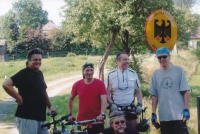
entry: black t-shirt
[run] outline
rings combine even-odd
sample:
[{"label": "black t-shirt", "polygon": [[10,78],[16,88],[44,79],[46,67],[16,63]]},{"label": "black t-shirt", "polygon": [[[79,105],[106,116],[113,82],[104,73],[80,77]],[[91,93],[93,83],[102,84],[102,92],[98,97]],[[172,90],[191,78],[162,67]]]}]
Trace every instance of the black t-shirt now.
[{"label": "black t-shirt", "polygon": [[[101,132],[104,134],[115,134],[114,131],[115,130],[111,127],[109,127],[105,129]],[[127,127],[125,129],[125,134],[135,134],[137,133],[133,130]]]},{"label": "black t-shirt", "polygon": [[15,116],[27,119],[31,119],[39,121],[45,121],[46,119],[46,88],[47,88],[42,72],[39,70],[36,72],[27,67],[27,68],[21,70],[13,76],[11,78],[13,82],[15,87],[18,88],[18,93],[22,96],[23,100],[23,104],[22,105],[18,105],[17,110]]}]

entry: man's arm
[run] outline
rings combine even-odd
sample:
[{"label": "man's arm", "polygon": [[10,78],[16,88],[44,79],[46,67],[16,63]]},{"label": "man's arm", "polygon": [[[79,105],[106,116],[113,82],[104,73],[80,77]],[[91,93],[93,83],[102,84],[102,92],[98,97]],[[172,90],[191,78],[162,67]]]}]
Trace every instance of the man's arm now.
[{"label": "man's arm", "polygon": [[189,91],[186,91],[184,94],[184,109],[189,109],[189,107],[190,95]]},{"label": "man's arm", "polygon": [[69,121],[74,121],[75,119],[75,117],[71,114],[73,114],[73,105],[75,96],[74,96],[71,94],[68,100],[68,114],[72,115],[70,116],[68,118]]},{"label": "man's arm", "polygon": [[107,98],[106,100],[106,95],[102,95],[100,96],[101,100],[101,112],[105,112],[107,107],[107,100],[106,102]]},{"label": "man's arm", "polygon": [[140,88],[138,88],[135,90],[138,102],[142,103],[142,90],[141,92]]},{"label": "man's arm", "polygon": [[156,113],[156,110],[158,101],[158,97],[153,95],[152,96],[152,113]]},{"label": "man's arm", "polygon": [[[104,117],[107,105],[107,102],[106,95],[102,95],[100,96],[101,100],[101,109],[100,114],[95,118],[98,120],[104,120],[105,119],[105,115]],[[103,112],[104,114],[104,115],[102,114]]]},{"label": "man's arm", "polygon": [[72,95],[71,94],[68,100],[68,110],[69,114],[72,114],[73,112],[73,108],[74,98],[76,98]]},{"label": "man's arm", "polygon": [[47,91],[46,92],[46,104],[49,109],[53,106],[51,104],[49,98]]},{"label": "man's arm", "polygon": [[14,85],[12,79],[8,78],[10,79],[8,79],[5,81],[4,82],[2,85],[2,86],[7,93],[11,96],[16,99],[17,104],[20,105],[23,103],[23,99],[19,93],[17,92],[16,91],[13,87]]},{"label": "man's arm", "polygon": [[109,104],[114,102],[113,101],[113,99],[112,101],[110,94],[111,96],[110,89],[107,89],[107,101]]},{"label": "man's arm", "polygon": [[47,91],[46,92],[46,104],[49,110],[49,112],[51,115],[54,111],[54,113],[58,113],[58,111],[53,107],[52,106],[50,102],[49,97]]}]

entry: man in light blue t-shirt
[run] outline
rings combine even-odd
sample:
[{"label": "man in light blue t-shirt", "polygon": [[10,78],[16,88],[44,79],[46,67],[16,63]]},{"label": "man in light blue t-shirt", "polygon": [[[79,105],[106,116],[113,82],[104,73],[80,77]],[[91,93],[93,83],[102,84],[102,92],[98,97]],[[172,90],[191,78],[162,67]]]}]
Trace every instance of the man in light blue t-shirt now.
[{"label": "man in light blue t-shirt", "polygon": [[180,66],[174,65],[170,62],[170,52],[168,48],[167,47],[163,47],[158,49],[157,48],[156,55],[160,64],[160,68],[155,70],[153,74],[150,89],[150,93],[152,96],[152,124],[157,123],[157,117],[156,113],[157,103],[158,105],[158,109],[159,117],[161,128],[161,134],[188,134],[188,132],[186,122],[190,117],[189,108],[189,100],[190,96],[189,92],[190,90],[185,74],[183,70]]}]

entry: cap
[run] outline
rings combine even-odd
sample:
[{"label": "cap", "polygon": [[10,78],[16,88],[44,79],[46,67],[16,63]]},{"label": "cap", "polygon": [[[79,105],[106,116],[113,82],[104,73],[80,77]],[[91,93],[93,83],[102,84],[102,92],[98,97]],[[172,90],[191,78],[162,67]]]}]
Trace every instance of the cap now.
[{"label": "cap", "polygon": [[120,117],[124,117],[125,119],[125,115],[124,112],[120,111],[112,111],[109,116],[111,122],[114,118]]},{"label": "cap", "polygon": [[30,50],[27,55],[27,58],[30,58],[32,56],[30,55],[37,54],[41,54],[42,56],[42,50],[38,49],[40,48],[35,48],[31,50]]},{"label": "cap", "polygon": [[162,48],[158,48],[156,51],[156,55],[157,57],[161,54],[165,54],[170,55],[170,51],[169,48],[165,47],[160,47]]},{"label": "cap", "polygon": [[85,68],[94,68],[94,64],[89,62],[86,62],[82,67],[83,71]]}]

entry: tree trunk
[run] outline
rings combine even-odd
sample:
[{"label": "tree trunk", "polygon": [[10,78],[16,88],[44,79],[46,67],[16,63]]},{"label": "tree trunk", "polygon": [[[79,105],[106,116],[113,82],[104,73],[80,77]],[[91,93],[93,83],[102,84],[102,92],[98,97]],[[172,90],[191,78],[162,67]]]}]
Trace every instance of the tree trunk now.
[{"label": "tree trunk", "polygon": [[114,29],[111,34],[110,41],[110,42],[105,51],[104,54],[99,61],[98,66],[98,78],[103,81],[104,81],[104,65],[108,57],[112,47],[114,44],[116,36],[119,31],[120,28],[116,29]]}]

